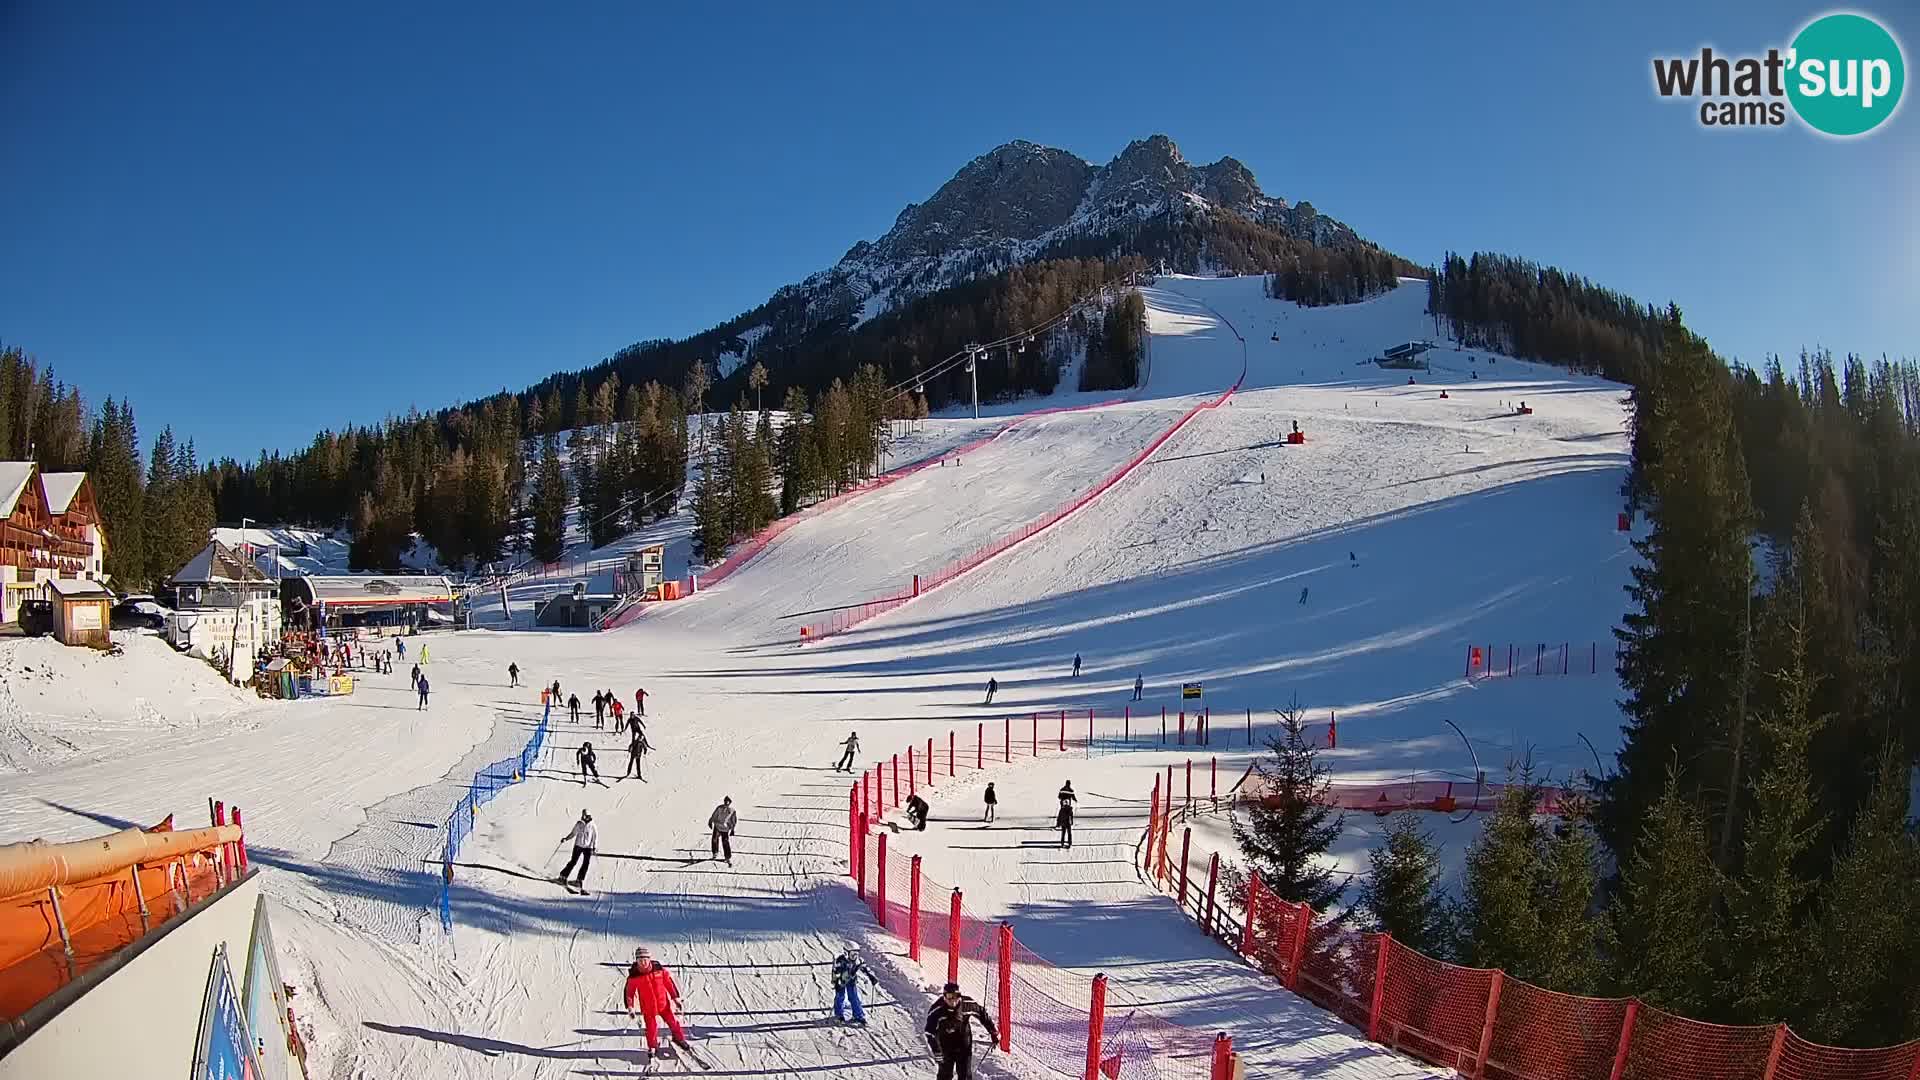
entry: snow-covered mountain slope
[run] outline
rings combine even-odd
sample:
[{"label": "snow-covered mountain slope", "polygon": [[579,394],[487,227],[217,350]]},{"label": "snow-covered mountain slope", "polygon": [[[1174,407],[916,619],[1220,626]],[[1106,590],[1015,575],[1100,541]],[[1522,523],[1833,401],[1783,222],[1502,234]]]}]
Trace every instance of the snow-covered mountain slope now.
[{"label": "snow-covered mountain slope", "polygon": [[[1033,419],[964,457],[815,515],[713,590],[607,634],[501,632],[423,635],[433,702],[417,710],[404,675],[367,677],[352,698],[247,707],[263,724],[131,755],[56,765],[12,778],[0,793],[0,828],[10,837],[88,835],[107,823],[197,815],[210,793],[242,807],[312,1034],[316,1077],[548,1078],[639,1073],[642,1044],[617,1002],[625,960],[643,943],[676,971],[700,1052],[720,1075],[906,1077],[927,1073],[917,1031],[937,970],[914,969],[873,925],[842,876],[848,780],[826,769],[850,730],[863,737],[862,763],[949,732],[1046,708],[1121,709],[1139,672],[1149,688],[1137,711],[1179,706],[1179,682],[1204,680],[1210,706],[1265,715],[1296,693],[1310,710],[1339,709],[1340,747],[1328,759],[1345,778],[1471,773],[1473,758],[1445,721],[1460,725],[1488,770],[1527,743],[1561,777],[1585,733],[1604,754],[1614,743],[1609,676],[1465,683],[1459,663],[1467,641],[1606,640],[1630,554],[1612,524],[1624,448],[1620,388],[1475,354],[1446,354],[1416,381],[1357,362],[1422,330],[1417,289],[1347,308],[1304,310],[1261,297],[1256,280],[1165,279],[1149,297],[1152,354],[1147,386],[1125,405]],[[1011,916],[1023,941],[1071,971],[1113,973],[1118,1000],[1204,1032],[1227,1030],[1248,1054],[1249,1075],[1323,1080],[1432,1075],[1291,998],[1207,944],[1134,877],[1123,838],[1144,824],[1144,795],[1176,751],[1011,766],[997,775],[1008,820],[1000,831],[975,829],[971,788],[936,786],[934,826],[908,841],[938,879],[964,887],[975,914]],[[484,806],[454,872],[454,934],[443,939],[433,918],[439,829],[476,768],[517,752],[538,714],[536,691],[506,686],[510,661],[528,685],[649,694],[647,780],[621,779],[613,733],[564,720],[533,774]],[[1248,389],[1195,419],[1121,483],[1051,529],[847,636],[801,649],[781,615],[891,590],[1075,492],[1243,368]],[[882,993],[864,1032],[827,1023],[829,959],[851,938],[881,958]],[[1025,850],[1050,790],[1068,777],[1089,794],[1088,841],[1070,852]],[[584,808],[600,826],[588,897],[569,896],[548,880],[566,858],[562,835]],[[707,813],[728,795],[742,817],[733,865],[707,861]],[[991,1077],[1049,1075],[1023,1051],[982,1062]],[[578,783],[573,752],[593,741],[606,786]],[[1003,420],[929,422],[957,438]],[[991,710],[980,702],[989,675],[1004,695]],[[1536,412],[1520,417],[1501,403],[1525,398]],[[1281,441],[1296,419],[1308,442]],[[1246,762],[1220,747],[1223,772]]]}]

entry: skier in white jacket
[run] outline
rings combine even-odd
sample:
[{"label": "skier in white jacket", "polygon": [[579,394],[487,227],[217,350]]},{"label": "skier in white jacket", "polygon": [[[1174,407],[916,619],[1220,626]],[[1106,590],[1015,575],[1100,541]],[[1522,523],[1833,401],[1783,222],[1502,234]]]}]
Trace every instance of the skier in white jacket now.
[{"label": "skier in white jacket", "polygon": [[[584,893],[584,879],[596,846],[597,836],[590,812],[584,810],[573,828],[562,840],[571,840],[573,847],[572,855],[557,880],[562,886]],[[573,882],[568,882],[567,877],[573,871],[576,861],[579,865],[578,875]]]},{"label": "skier in white jacket", "polygon": [[710,816],[708,823],[711,833],[711,857],[719,858],[724,851],[724,861],[731,866],[731,849],[730,838],[737,824],[737,814],[731,805],[731,799],[728,795],[714,810]]}]

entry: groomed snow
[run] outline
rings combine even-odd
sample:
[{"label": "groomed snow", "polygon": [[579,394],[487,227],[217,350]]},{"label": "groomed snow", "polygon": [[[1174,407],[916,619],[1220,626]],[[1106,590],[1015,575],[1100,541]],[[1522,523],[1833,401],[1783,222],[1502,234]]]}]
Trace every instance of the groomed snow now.
[{"label": "groomed snow", "polygon": [[[842,878],[847,779],[827,772],[841,737],[858,729],[868,760],[976,723],[1050,707],[1120,708],[1140,671],[1155,715],[1185,681],[1204,680],[1217,715],[1299,699],[1315,714],[1338,709],[1341,747],[1328,758],[1345,778],[1472,773],[1472,756],[1442,719],[1459,724],[1490,772],[1525,745],[1558,775],[1587,761],[1582,732],[1605,754],[1616,742],[1610,675],[1464,683],[1460,664],[1467,641],[1603,641],[1621,606],[1629,550],[1612,525],[1625,450],[1619,387],[1509,362],[1406,376],[1356,363],[1383,346],[1427,333],[1417,287],[1349,308],[1303,310],[1259,296],[1257,279],[1166,279],[1149,294],[1153,356],[1147,388],[1129,405],[1031,420],[982,449],[816,516],[717,587],[608,634],[493,632],[411,638],[431,650],[432,706],[417,711],[402,675],[372,678],[345,700],[246,704],[241,723],[219,734],[180,732],[139,752],[33,766],[0,790],[0,826],[9,837],[65,838],[175,813],[195,821],[210,794],[242,806],[314,1047],[315,1077],[544,1077],[637,1075],[641,1043],[615,1005],[625,960],[643,942],[677,973],[702,1053],[720,1075],[906,1077],[930,1071],[916,1034],[935,972],[909,972]],[[1078,971],[1108,970],[1128,1003],[1236,1040],[1257,1077],[1434,1076],[1274,988],[1191,931],[1130,869],[1154,772],[1181,755],[1139,753],[1002,770],[1004,827],[980,833],[943,821],[911,841],[938,878],[964,887],[976,914],[1012,914],[1023,942]],[[535,692],[505,687],[510,660],[529,684],[650,693],[648,781],[623,780],[612,734],[563,722],[546,761],[482,809],[455,871],[455,934],[443,939],[434,916],[439,828],[477,766],[515,752],[538,717]],[[1228,320],[1246,337],[1247,390],[1194,422],[1115,489],[1042,535],[847,636],[801,649],[786,615],[887,593],[1065,499],[1138,449],[1195,401],[1238,378],[1243,355]],[[850,937],[886,957],[871,1029],[838,1029],[827,1020],[829,958]],[[1068,855],[1016,846],[1051,808],[1050,791],[1069,774],[1086,795],[1082,844]],[[564,860],[561,837],[583,807],[600,825],[601,849],[582,899],[543,880]],[[705,861],[707,813],[730,794],[742,818],[733,867]],[[594,740],[607,784],[581,786],[570,774],[573,749]],[[1050,1076],[1020,1053],[983,1061],[986,1076]],[[936,790],[936,815],[971,806],[971,794]],[[1303,447],[1277,441],[1296,418],[1309,438]],[[1000,704],[980,705],[987,675],[1001,679]],[[1538,411],[1519,419],[1500,403],[1525,398]],[[1075,650],[1089,662],[1078,682],[1067,671]]]}]

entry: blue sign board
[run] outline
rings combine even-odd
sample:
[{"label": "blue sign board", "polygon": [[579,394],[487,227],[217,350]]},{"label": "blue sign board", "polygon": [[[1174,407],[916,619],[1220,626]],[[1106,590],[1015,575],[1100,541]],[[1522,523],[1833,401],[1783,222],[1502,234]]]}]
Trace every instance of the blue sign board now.
[{"label": "blue sign board", "polygon": [[192,1080],[257,1080],[258,1072],[247,1024],[234,988],[224,942],[215,948],[203,1006],[203,1012]]}]

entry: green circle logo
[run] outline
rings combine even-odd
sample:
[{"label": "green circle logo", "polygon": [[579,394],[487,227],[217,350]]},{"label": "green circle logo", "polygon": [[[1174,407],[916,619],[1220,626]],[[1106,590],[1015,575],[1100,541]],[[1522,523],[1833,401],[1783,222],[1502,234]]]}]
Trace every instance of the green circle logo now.
[{"label": "green circle logo", "polygon": [[1899,44],[1887,30],[1870,18],[1850,13],[1835,13],[1818,18],[1802,29],[1792,43],[1787,94],[1796,113],[1811,127],[1831,136],[1848,137],[1864,134],[1879,126],[1896,111],[1904,86],[1904,63]]}]

